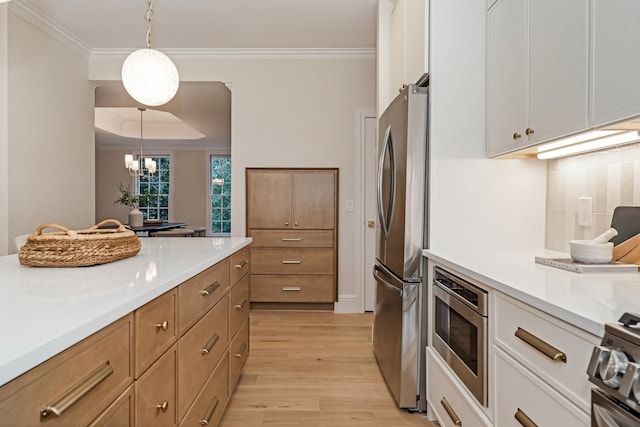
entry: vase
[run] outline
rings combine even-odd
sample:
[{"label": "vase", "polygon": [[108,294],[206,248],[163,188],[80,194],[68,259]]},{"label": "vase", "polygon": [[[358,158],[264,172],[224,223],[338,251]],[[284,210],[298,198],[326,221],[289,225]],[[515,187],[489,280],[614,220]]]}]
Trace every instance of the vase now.
[{"label": "vase", "polygon": [[128,225],[131,227],[139,227],[143,226],[143,214],[139,209],[135,208],[129,212],[128,217]]}]

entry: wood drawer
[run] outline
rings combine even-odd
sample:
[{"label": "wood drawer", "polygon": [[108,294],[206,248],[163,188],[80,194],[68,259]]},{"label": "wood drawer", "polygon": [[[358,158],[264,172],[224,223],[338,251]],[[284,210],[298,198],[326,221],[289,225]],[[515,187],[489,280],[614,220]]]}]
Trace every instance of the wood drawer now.
[{"label": "wood drawer", "polygon": [[525,416],[539,426],[583,427],[589,424],[589,415],[573,404],[501,350],[496,348],[495,370],[496,380],[496,425],[503,426],[521,426],[515,417],[518,412],[519,417]]},{"label": "wood drawer", "polygon": [[252,274],[314,274],[319,275],[323,274],[330,275],[334,274],[335,270],[335,254],[333,249],[316,248],[283,249],[259,248],[252,248]]},{"label": "wood drawer", "polygon": [[334,248],[334,230],[254,230],[250,230],[249,234],[252,239],[252,247],[317,247]]},{"label": "wood drawer", "polygon": [[89,425],[89,427],[132,427],[135,425],[134,420],[135,409],[134,388],[133,384],[128,387],[125,392],[120,395],[100,416]]},{"label": "wood drawer", "polygon": [[[133,380],[133,365],[130,356],[133,340],[133,315],[127,315],[75,345],[38,366],[0,388],[0,404],[1,424],[9,426],[29,426],[40,425],[45,419],[47,427],[60,426],[85,426],[91,422],[119,396]],[[50,412],[42,419],[41,415],[43,409],[49,406],[62,407],[60,400],[81,383],[87,392],[58,416]],[[95,387],[90,388],[92,373],[97,381]]]},{"label": "wood drawer", "polygon": [[176,316],[176,293],[175,289],[148,303],[134,312],[135,336],[134,354],[135,372],[135,378],[137,378],[163,353],[175,342],[177,337]]},{"label": "wood drawer", "polygon": [[230,337],[233,337],[236,333],[244,320],[248,317],[250,305],[249,296],[249,287],[250,279],[247,274],[240,282],[233,286],[230,292],[229,323]]},{"label": "wood drawer", "polygon": [[175,426],[177,422],[176,417],[176,406],[177,401],[176,382],[177,346],[174,345],[155,363],[135,382],[135,398],[136,402],[135,417],[137,426],[152,426],[156,427]]},{"label": "wood drawer", "polygon": [[335,285],[333,276],[269,276],[251,275],[251,302],[334,302],[334,297]]},{"label": "wood drawer", "polygon": [[232,286],[236,283],[250,271],[250,252],[249,247],[245,247],[245,248],[237,252],[230,257],[230,285]]},{"label": "wood drawer", "polygon": [[229,287],[230,273],[230,263],[229,259],[225,259],[183,283],[178,288],[178,317],[179,335],[183,334],[223,296],[227,291]]},{"label": "wood drawer", "polygon": [[238,333],[231,343],[229,349],[229,356],[230,360],[229,365],[229,395],[231,395],[240,377],[243,368],[249,356],[249,319],[247,318],[242,325]]},{"label": "wood drawer", "polygon": [[[599,345],[600,339],[509,297],[496,292],[495,305],[495,326],[496,344],[504,349],[521,363],[556,388],[585,411],[590,409],[590,384],[584,371],[589,363],[593,347]],[[548,344],[566,355],[566,363],[561,360],[553,360],[535,347],[515,335],[519,328],[521,336],[527,333]]]},{"label": "wood drawer", "polygon": [[[474,398],[465,390],[456,384],[457,378],[433,351],[428,346],[427,351],[427,400],[431,406],[441,426],[454,427],[457,425],[479,427],[481,426],[488,427],[492,425],[486,417],[477,406],[473,404]],[[460,424],[455,423],[456,418],[460,420]],[[451,413],[445,409],[450,408]]]},{"label": "wood drawer", "polygon": [[187,415],[180,425],[186,427],[206,425],[211,426],[217,426],[220,421],[228,402],[229,395],[227,391],[229,364],[228,354],[225,354],[213,373],[209,378],[202,391],[189,411]]},{"label": "wood drawer", "polygon": [[229,303],[228,296],[226,296],[211,310],[189,331],[178,341],[178,353],[179,363],[178,367],[179,419],[182,419],[221,358],[227,351],[229,339],[228,331],[229,323]]}]

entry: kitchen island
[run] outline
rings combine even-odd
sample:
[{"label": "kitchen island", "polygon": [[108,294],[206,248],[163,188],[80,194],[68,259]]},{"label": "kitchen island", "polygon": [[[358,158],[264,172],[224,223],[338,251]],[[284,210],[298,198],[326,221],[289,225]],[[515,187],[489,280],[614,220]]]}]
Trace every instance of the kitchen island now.
[{"label": "kitchen island", "polygon": [[[165,413],[170,426],[190,418],[193,412],[205,413],[210,402],[199,402],[209,389],[218,396],[214,399],[219,412],[223,410],[248,353],[248,304],[241,302],[248,299],[249,258],[247,253],[251,238],[142,238],[142,250],[134,257],[98,266],[74,268],[41,268],[20,266],[16,255],[0,257],[0,320],[3,325],[0,343],[0,386],[0,406],[4,410],[29,405],[31,400],[10,403],[14,392],[22,392],[43,379],[60,377],[59,383],[65,382],[73,369],[84,369],[80,362],[90,360],[90,366],[101,366],[95,373],[104,381],[87,390],[85,400],[98,399],[127,403],[126,392],[135,397],[129,411],[132,425],[148,422],[162,426],[161,419],[148,419]],[[179,394],[153,404],[152,411],[144,407],[146,395],[142,391],[147,383],[151,394],[164,386],[154,381],[161,378],[166,390]],[[180,374],[181,361],[189,359],[191,343],[196,346],[199,363],[188,366],[192,370],[203,369],[201,379],[194,380]],[[49,414],[55,413],[56,399],[76,384],[84,384],[88,376],[77,378],[46,398],[53,402]],[[79,403],[69,409],[68,418],[88,416]],[[109,381],[120,382],[106,393],[97,391],[106,387]],[[47,416],[45,407],[40,415],[41,419]],[[101,416],[112,416],[108,409]],[[168,378],[177,383],[167,384]]]}]

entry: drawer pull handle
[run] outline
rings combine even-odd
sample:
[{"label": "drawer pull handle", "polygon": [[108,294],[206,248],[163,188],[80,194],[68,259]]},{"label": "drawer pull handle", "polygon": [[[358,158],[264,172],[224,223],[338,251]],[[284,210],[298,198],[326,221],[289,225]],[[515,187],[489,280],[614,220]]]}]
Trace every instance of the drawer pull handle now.
[{"label": "drawer pull handle", "polygon": [[201,354],[204,355],[208,354],[219,340],[219,335],[218,337],[217,332],[211,339],[205,346],[205,347],[201,349]]},{"label": "drawer pull handle", "polygon": [[441,401],[441,405],[442,405],[452,421],[456,426],[462,426],[462,422],[453,409],[447,400],[443,397]]},{"label": "drawer pull handle", "polygon": [[208,287],[201,291],[200,290],[201,295],[205,296],[209,296],[210,295],[214,292],[220,287],[220,283],[216,281],[212,284],[208,286]]},{"label": "drawer pull handle", "polygon": [[282,238],[281,240],[286,242],[289,241],[300,241],[303,239],[300,237],[294,237],[290,238]]},{"label": "drawer pull handle", "polygon": [[552,360],[567,363],[567,357],[565,353],[559,350],[537,337],[522,328],[518,327],[514,335]]},{"label": "drawer pull handle", "polygon": [[517,411],[514,416],[517,421],[524,427],[538,427],[538,425],[534,422],[519,408],[518,407]]},{"label": "drawer pull handle", "polygon": [[168,401],[165,401],[160,404],[156,405],[156,408],[161,410],[164,413],[166,413],[168,409]]},{"label": "drawer pull handle", "polygon": [[282,264],[301,264],[301,260],[282,260]]},{"label": "drawer pull handle", "polygon": [[241,359],[245,351],[247,346],[246,343],[243,343],[238,353],[235,353],[235,357],[239,359],[240,357]]},{"label": "drawer pull handle", "polygon": [[247,302],[247,299],[244,299],[241,304],[236,304],[235,307],[237,310],[241,310]]},{"label": "drawer pull handle", "polygon": [[295,291],[300,291],[303,289],[300,287],[285,287],[281,288],[281,290],[286,292]]},{"label": "drawer pull handle", "polygon": [[40,412],[40,420],[44,421],[52,415],[59,417],[63,415],[65,411],[75,404],[114,372],[110,364],[106,362],[87,376],[81,380],[50,405],[46,405]]},{"label": "drawer pull handle", "polygon": [[248,263],[246,260],[243,260],[234,266],[238,269],[241,269],[245,267]]},{"label": "drawer pull handle", "polygon": [[204,426],[209,424],[209,423],[219,404],[219,400],[216,397],[213,403],[209,408],[206,413],[204,419],[200,420],[200,424]]},{"label": "drawer pull handle", "polygon": [[154,325],[159,329],[163,329],[161,330],[166,331],[168,328],[168,321],[166,320],[162,321],[164,322]]}]

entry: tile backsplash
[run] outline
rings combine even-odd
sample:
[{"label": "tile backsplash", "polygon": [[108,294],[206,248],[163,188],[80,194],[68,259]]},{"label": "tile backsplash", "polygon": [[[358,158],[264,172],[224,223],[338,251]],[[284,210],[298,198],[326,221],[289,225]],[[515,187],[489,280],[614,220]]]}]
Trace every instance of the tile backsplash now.
[{"label": "tile backsplash", "polygon": [[[640,206],[640,143],[620,148],[561,159],[549,160],[547,166],[547,194],[545,247],[550,249],[569,253],[569,239],[591,239],[610,227],[613,211],[618,206]],[[592,222],[590,226],[578,226],[578,205],[580,197],[592,197]]]}]

